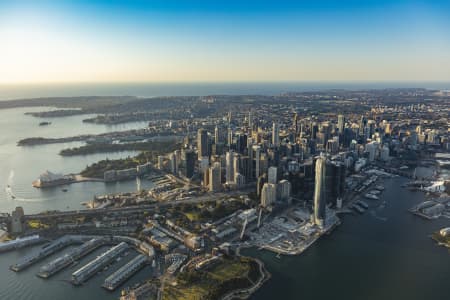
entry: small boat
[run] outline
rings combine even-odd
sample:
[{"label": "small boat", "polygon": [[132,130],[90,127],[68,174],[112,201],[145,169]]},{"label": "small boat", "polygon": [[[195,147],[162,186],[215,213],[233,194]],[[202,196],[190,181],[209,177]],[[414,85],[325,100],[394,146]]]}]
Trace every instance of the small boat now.
[{"label": "small boat", "polygon": [[65,188],[62,189],[63,192],[67,192],[69,190]]},{"label": "small boat", "polygon": [[51,122],[43,121],[45,122],[41,122],[40,121],[39,126],[46,126],[51,124]]}]

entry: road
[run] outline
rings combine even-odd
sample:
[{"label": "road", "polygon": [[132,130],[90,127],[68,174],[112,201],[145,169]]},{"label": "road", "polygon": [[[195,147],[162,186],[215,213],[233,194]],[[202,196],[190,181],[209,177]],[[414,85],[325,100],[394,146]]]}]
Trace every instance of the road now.
[{"label": "road", "polygon": [[153,211],[157,208],[167,207],[176,205],[185,204],[194,204],[204,202],[214,202],[219,200],[224,197],[237,196],[241,195],[243,193],[230,192],[225,193],[218,193],[212,194],[208,193],[204,195],[198,197],[182,200],[176,200],[144,205],[115,208],[88,209],[50,213],[43,213],[26,215],[23,217],[27,220],[34,220],[45,219],[51,217],[53,218],[58,217],[63,217],[84,216],[108,213],[130,214],[135,213],[149,211]]}]

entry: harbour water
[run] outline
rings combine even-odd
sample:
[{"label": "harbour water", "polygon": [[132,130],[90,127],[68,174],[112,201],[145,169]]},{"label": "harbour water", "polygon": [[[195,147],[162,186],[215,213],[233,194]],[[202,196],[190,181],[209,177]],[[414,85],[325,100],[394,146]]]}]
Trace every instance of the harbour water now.
[{"label": "harbour water", "polygon": [[[17,206],[22,206],[26,213],[35,213],[47,210],[73,210],[82,208],[81,202],[91,200],[93,196],[108,193],[134,191],[138,188],[135,181],[130,181],[105,184],[101,182],[92,182],[78,183],[66,186],[68,192],[63,192],[61,187],[55,187],[43,189],[32,188],[31,184],[40,174],[47,170],[58,173],[78,173],[87,165],[106,158],[113,159],[127,157],[135,154],[134,152],[106,153],[82,156],[64,157],[57,155],[61,149],[82,145],[79,142],[22,147],[16,146],[19,140],[28,137],[65,137],[83,134],[95,134],[113,131],[118,131],[145,127],[147,122],[140,122],[109,126],[85,123],[81,121],[90,115],[73,116],[49,119],[53,123],[48,126],[37,126],[43,120],[29,115],[24,115],[24,112],[48,110],[48,108],[20,108],[0,110],[0,212],[10,212]],[[141,188],[151,187],[152,183],[142,180]]]},{"label": "harbour water", "polygon": [[406,179],[400,178],[386,180],[385,190],[378,201],[366,201],[371,207],[363,214],[347,215],[342,217],[342,223],[330,234],[320,239],[300,256],[277,258],[273,253],[249,249],[241,253],[262,259],[273,276],[266,284],[250,298],[255,300],[284,299],[356,299],[447,299],[450,292],[450,285],[446,283],[450,278],[450,251],[446,248],[438,246],[429,236],[436,230],[450,226],[450,219],[425,220],[408,212],[407,209],[423,200],[423,193],[410,191],[400,187]]},{"label": "harbour water", "polygon": [[[395,299],[446,299],[450,293],[450,285],[446,284],[450,277],[450,254],[447,248],[439,247],[430,237],[431,233],[450,224],[449,219],[424,220],[409,213],[407,209],[424,200],[422,192],[414,192],[401,188],[404,178],[386,180],[386,188],[378,201],[369,201],[370,208],[363,214],[343,216],[341,225],[328,236],[322,238],[300,256],[276,258],[272,253],[250,249],[242,252],[261,258],[273,276],[251,299],[259,299]],[[107,157],[111,159],[135,154],[127,152],[68,157],[62,157],[57,154],[61,149],[81,145],[77,143],[58,144],[30,147],[16,147],[17,141],[23,138],[36,136],[49,137],[61,137],[87,133],[96,133],[144,127],[144,122],[113,126],[109,126],[81,123],[86,116],[77,116],[51,119],[52,125],[39,127],[40,119],[24,115],[24,112],[46,110],[42,108],[21,108],[17,109],[0,110],[0,212],[10,212],[17,206],[23,206],[26,213],[58,209],[81,209],[80,202],[92,199],[93,195],[136,190],[136,182],[130,181],[115,184],[93,183],[81,183],[70,185],[65,193],[58,187],[42,190],[31,187],[31,182],[46,170],[63,173],[79,172],[86,165]],[[118,299],[118,291],[110,293],[100,287],[106,277],[129,260],[124,260],[116,264],[107,271],[95,276],[81,287],[73,287],[68,281],[72,272],[105,249],[100,249],[85,258],[76,266],[66,269],[48,280],[44,280],[35,276],[40,266],[65,252],[59,252],[20,273],[11,272],[8,267],[25,254],[30,253],[30,247],[13,252],[0,254],[0,299],[30,300],[35,299]],[[125,285],[132,284],[151,276],[151,267],[145,267]],[[151,186],[151,182],[143,182],[143,187]],[[11,192],[17,197],[13,200]],[[5,188],[11,185],[11,190]]]}]

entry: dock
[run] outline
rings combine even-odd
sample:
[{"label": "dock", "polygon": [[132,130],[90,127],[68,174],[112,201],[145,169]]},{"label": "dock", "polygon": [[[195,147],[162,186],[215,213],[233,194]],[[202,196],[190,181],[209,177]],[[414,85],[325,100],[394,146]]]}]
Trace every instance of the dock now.
[{"label": "dock", "polygon": [[53,275],[75,262],[79,259],[90,253],[96,249],[104,244],[104,240],[100,238],[93,238],[80,246],[74,249],[62,256],[57,258],[56,259],[41,267],[37,275],[42,278],[48,278]]},{"label": "dock", "polygon": [[0,244],[0,253],[18,249],[29,246],[35,245],[40,243],[44,243],[46,240],[42,238],[38,235],[37,235],[26,236],[28,237],[18,238],[14,240],[13,240],[1,243]]},{"label": "dock", "polygon": [[72,238],[64,236],[54,241],[40,249],[36,252],[30,255],[23,258],[18,262],[10,267],[11,270],[18,272],[23,270],[41,260],[68,246],[73,243]]},{"label": "dock", "polygon": [[71,282],[75,285],[80,285],[94,275],[99,271],[110,263],[114,259],[128,248],[128,246],[125,242],[121,242],[121,243],[111,248],[102,254],[92,261],[82,267],[73,273],[72,274]]},{"label": "dock", "polygon": [[104,284],[101,286],[106,289],[112,291],[116,289],[120,285],[127,280],[138,271],[142,268],[149,262],[148,257],[142,254],[139,254],[129,262],[123,266],[111,275],[105,279]]}]

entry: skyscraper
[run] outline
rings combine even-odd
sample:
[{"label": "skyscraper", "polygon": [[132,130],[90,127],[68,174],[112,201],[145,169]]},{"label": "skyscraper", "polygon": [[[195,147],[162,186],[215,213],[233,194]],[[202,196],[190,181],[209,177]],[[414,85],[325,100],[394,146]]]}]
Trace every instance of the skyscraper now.
[{"label": "skyscraper", "polygon": [[278,168],[274,166],[268,168],[268,183],[275,184],[277,184],[277,178]]},{"label": "skyscraper", "polygon": [[273,121],[272,136],[272,144],[277,147],[279,146],[279,128],[278,123],[274,122]]},{"label": "skyscraper", "polygon": [[233,151],[228,151],[226,155],[226,183],[228,183],[229,184],[234,182],[234,155]]},{"label": "skyscraper", "polygon": [[189,149],[184,149],[182,153],[182,159],[184,167],[184,170],[183,175],[188,178],[190,178],[194,175],[195,163],[195,152]]},{"label": "skyscraper", "polygon": [[219,162],[216,162],[210,167],[209,172],[209,190],[212,192],[216,192],[220,190],[221,188],[221,166]]},{"label": "skyscraper", "polygon": [[258,145],[253,145],[253,149],[254,153],[253,158],[255,162],[255,177],[253,177],[257,179],[261,174],[260,171],[260,161],[261,147]]},{"label": "skyscraper", "polygon": [[326,157],[321,156],[316,160],[315,173],[315,180],[314,203],[314,221],[316,225],[323,226],[325,219],[326,197]]},{"label": "skyscraper", "polygon": [[199,129],[197,135],[197,143],[198,155],[199,159],[203,157],[205,157],[209,156],[208,149],[208,134],[206,130],[204,129]]},{"label": "skyscraper", "polygon": [[216,124],[214,135],[214,142],[215,144],[219,144],[220,142],[219,129],[217,125]]},{"label": "skyscraper", "polygon": [[298,133],[299,135],[298,128],[298,115],[296,112],[294,115],[293,125],[294,125],[295,135],[297,138]]},{"label": "skyscraper", "polygon": [[345,119],[344,115],[340,114],[339,116],[338,114],[338,126],[337,124],[339,134],[343,134],[344,132],[345,123]]},{"label": "skyscraper", "polygon": [[261,195],[261,206],[263,207],[267,207],[271,205],[275,202],[276,198],[276,186],[275,184],[265,183],[262,188]]}]

